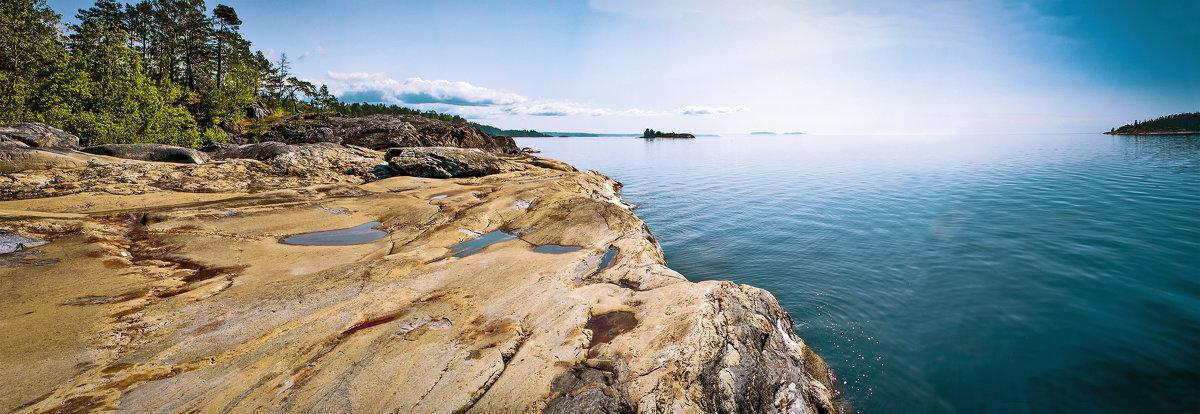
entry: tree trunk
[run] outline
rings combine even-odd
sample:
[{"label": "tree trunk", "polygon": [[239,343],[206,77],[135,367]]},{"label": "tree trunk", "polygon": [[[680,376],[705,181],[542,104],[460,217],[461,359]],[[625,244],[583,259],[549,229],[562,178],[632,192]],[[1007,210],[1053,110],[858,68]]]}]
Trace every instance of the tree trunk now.
[{"label": "tree trunk", "polygon": [[222,73],[222,56],[223,44],[222,33],[224,33],[225,25],[222,21],[221,26],[221,30],[217,32],[216,36],[218,41],[217,52],[217,61],[216,80],[218,87],[218,91],[223,92]]}]

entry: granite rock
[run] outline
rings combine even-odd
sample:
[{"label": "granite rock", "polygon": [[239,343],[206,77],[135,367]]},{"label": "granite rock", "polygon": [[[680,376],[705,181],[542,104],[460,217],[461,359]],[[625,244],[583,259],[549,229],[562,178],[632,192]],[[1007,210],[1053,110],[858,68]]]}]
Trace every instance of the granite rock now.
[{"label": "granite rock", "polygon": [[48,149],[68,150],[79,149],[79,138],[63,131],[40,123],[13,123],[9,124],[0,124],[0,142],[9,141],[18,142],[30,147]]},{"label": "granite rock", "polygon": [[143,143],[136,144],[110,144],[100,145],[83,148],[81,151],[93,154],[135,160],[192,164],[202,164],[210,160],[208,154],[194,149],[178,147],[163,144]]}]

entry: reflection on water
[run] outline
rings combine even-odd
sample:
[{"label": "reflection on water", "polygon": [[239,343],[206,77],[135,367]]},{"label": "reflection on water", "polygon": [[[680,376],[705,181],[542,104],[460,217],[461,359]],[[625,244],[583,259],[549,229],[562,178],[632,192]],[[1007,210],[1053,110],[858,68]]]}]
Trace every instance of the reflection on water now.
[{"label": "reflection on water", "polygon": [[631,138],[518,139],[518,145],[532,147],[583,170],[595,169],[623,183],[622,198],[641,207],[637,212],[659,239],[671,267],[693,280],[731,280],[769,289],[797,321],[796,330],[833,367],[856,408],[869,413],[1193,412],[1200,402],[1200,291],[1200,136],[1117,136],[1078,134],[1072,135],[886,136],[748,135],[648,141]]},{"label": "reflection on water", "polygon": [[343,229],[302,234],[281,239],[280,243],[295,245],[324,246],[362,244],[377,240],[387,235],[387,232],[374,229],[381,222],[373,221],[354,227]]},{"label": "reflection on water", "polygon": [[517,236],[501,231],[495,231],[480,236],[477,238],[456,245],[450,249],[452,253],[452,257],[465,257],[478,252],[489,245],[518,238]]}]

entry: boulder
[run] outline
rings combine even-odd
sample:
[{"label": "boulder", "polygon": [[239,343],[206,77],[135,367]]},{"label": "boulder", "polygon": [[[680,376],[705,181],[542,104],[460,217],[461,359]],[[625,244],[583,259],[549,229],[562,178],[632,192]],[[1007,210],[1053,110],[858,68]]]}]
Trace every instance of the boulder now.
[{"label": "boulder", "polygon": [[432,178],[471,177],[488,175],[512,170],[507,163],[490,153],[478,149],[443,147],[415,147],[413,148],[395,148],[388,151],[385,156],[388,161],[388,169],[398,175]]},{"label": "boulder", "polygon": [[277,131],[268,132],[261,137],[261,141],[272,141],[281,142],[289,144],[307,144],[327,142],[336,144],[342,142],[341,138],[335,135],[332,129],[327,127],[320,126],[313,128],[278,128]]},{"label": "boulder", "polygon": [[0,142],[0,174],[5,174],[30,170],[45,170],[57,168],[85,168],[88,164],[87,160],[67,154],[28,147],[18,142]]},{"label": "boulder", "polygon": [[275,141],[267,141],[254,144],[243,145],[237,146],[238,145],[219,144],[203,148],[208,151],[213,159],[247,159],[268,160],[273,159],[283,154],[297,151],[299,147]]},{"label": "boulder", "polygon": [[39,123],[13,123],[11,124],[0,124],[0,142],[9,141],[19,142],[30,147],[69,150],[79,149],[79,138],[56,128]]},{"label": "boulder", "polygon": [[125,159],[192,164],[202,164],[210,160],[209,154],[194,149],[177,147],[163,144],[146,144],[107,144],[83,148],[82,151],[93,154],[111,156]]},{"label": "boulder", "polygon": [[468,124],[456,124],[415,115],[372,115],[358,118],[333,118],[328,123],[334,134],[342,138],[344,143],[380,150],[396,147],[447,147],[474,148],[498,154],[517,154],[520,150],[510,137],[492,137],[476,126]]},{"label": "boulder", "polygon": [[263,105],[259,102],[257,102],[252,105],[246,107],[246,114],[248,118],[265,118],[274,114],[270,109]]}]

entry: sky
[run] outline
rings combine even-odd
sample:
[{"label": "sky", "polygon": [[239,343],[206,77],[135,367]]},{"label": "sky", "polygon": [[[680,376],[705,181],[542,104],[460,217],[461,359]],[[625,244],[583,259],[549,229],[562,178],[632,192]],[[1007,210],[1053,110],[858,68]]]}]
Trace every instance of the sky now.
[{"label": "sky", "polygon": [[[344,101],[382,102],[458,114],[496,127],[548,131],[639,133],[645,128],[696,133],[795,132],[837,134],[918,134],[1096,132],[1138,120],[1200,109],[1200,0],[903,1],[881,0],[768,0],[408,1],[224,0],[241,16],[241,34],[273,59],[286,52],[298,77],[327,86]],[[69,21],[78,8],[91,6],[87,0],[48,0],[48,4]]]}]

